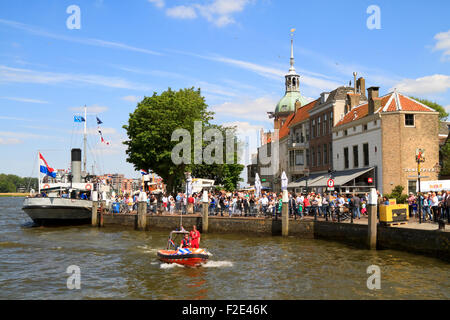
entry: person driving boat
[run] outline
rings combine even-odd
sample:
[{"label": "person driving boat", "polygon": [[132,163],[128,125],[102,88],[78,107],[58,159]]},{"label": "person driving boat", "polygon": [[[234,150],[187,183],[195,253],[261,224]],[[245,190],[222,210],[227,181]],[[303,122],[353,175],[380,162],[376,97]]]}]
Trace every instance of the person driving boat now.
[{"label": "person driving boat", "polygon": [[182,241],[181,240],[180,248],[189,248],[191,247],[191,243],[189,237],[188,233],[187,235],[186,233],[185,235]]}]

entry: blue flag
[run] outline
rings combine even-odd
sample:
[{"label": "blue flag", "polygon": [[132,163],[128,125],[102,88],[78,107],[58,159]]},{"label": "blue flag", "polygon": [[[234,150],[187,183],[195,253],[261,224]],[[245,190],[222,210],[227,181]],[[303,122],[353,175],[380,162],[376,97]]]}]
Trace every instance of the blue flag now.
[{"label": "blue flag", "polygon": [[74,116],[74,122],[85,122],[85,121],[84,117],[80,116]]},{"label": "blue flag", "polygon": [[97,117],[96,116],[97,123],[98,125],[104,123]]}]

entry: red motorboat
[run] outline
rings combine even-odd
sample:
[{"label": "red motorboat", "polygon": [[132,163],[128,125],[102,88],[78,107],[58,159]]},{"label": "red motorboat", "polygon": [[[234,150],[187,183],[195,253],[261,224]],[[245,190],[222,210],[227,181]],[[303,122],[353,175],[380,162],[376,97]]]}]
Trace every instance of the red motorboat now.
[{"label": "red motorboat", "polygon": [[206,262],[211,254],[204,249],[199,248],[195,249],[191,248],[180,248],[175,245],[175,242],[178,235],[183,235],[190,233],[186,231],[172,231],[169,236],[167,250],[159,250],[157,254],[160,260],[166,263],[175,263],[192,267],[200,266],[202,264]]}]

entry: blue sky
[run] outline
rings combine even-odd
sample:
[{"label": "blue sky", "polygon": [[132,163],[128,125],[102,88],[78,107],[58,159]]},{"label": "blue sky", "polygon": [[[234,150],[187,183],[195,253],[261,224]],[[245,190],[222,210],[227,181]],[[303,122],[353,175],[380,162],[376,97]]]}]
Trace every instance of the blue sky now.
[{"label": "blue sky", "polygon": [[[366,78],[366,86],[379,85],[382,95],[395,88],[406,94],[428,98],[450,108],[450,3],[446,1],[409,2],[405,1],[197,0],[140,0],[44,1],[0,1],[0,157],[1,172],[25,176],[37,171],[33,158],[39,148],[54,168],[69,168],[69,148],[81,146],[80,126],[73,123],[73,115],[86,103],[90,113],[99,115],[103,122],[103,134],[112,146],[102,145],[95,129],[94,116],[88,117],[93,131],[89,138],[90,149],[97,151],[88,153],[88,165],[95,163],[95,172],[122,172],[131,177],[140,176],[126,160],[125,147],[120,143],[127,138],[122,126],[141,98],[170,88],[200,87],[208,104],[216,113],[216,123],[237,124],[253,142],[258,128],[270,129],[272,124],[266,115],[284,94],[284,75],[289,69],[290,29],[295,27],[294,42],[295,66],[301,77],[301,92],[305,97],[316,98],[320,93],[348,83],[354,71]],[[66,21],[70,15],[65,10],[71,5],[78,5],[81,11],[81,29],[67,29]],[[368,29],[366,22],[370,15],[366,12],[369,5],[378,5],[381,13],[381,29]]]}]

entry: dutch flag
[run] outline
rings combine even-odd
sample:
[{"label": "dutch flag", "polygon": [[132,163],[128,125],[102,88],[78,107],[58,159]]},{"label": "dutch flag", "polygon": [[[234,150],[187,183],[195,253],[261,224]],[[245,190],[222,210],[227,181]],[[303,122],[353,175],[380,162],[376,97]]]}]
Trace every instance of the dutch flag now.
[{"label": "dutch flag", "polygon": [[142,175],[148,175],[148,172],[145,170],[141,169],[140,172]]},{"label": "dutch flag", "polygon": [[56,178],[56,172],[54,172],[54,169],[50,167],[44,158],[41,153],[39,153],[40,163],[40,172],[45,174],[53,178]]}]

